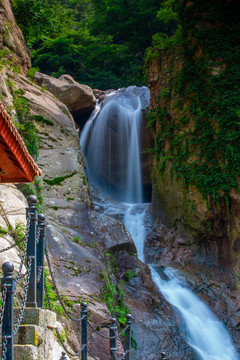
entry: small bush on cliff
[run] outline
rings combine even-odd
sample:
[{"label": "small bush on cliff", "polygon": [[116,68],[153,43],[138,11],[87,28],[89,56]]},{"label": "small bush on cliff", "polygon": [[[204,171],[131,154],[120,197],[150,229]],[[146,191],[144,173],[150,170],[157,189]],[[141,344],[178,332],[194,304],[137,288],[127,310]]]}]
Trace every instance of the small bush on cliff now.
[{"label": "small bush on cliff", "polygon": [[20,89],[16,89],[14,84],[9,78],[6,83],[11,92],[13,99],[13,109],[16,111],[17,119],[14,123],[23,139],[26,146],[31,156],[35,159],[37,158],[40,141],[37,130],[34,124],[32,115],[30,113],[29,102],[24,96],[24,92]]}]

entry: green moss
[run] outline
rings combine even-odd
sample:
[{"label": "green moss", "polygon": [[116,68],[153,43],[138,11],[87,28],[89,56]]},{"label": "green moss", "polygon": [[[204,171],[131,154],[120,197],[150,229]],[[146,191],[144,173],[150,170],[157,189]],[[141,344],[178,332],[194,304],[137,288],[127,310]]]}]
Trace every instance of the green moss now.
[{"label": "green moss", "polygon": [[121,286],[121,281],[118,281],[117,285],[113,282],[112,277],[114,273],[117,278],[118,274],[118,268],[116,267],[115,260],[112,254],[108,253],[104,253],[105,257],[106,266],[106,270],[102,270],[101,276],[104,281],[104,286],[102,290],[102,296],[103,300],[106,304],[111,314],[117,318],[120,324],[124,325],[126,321],[126,315],[130,312],[125,302],[125,295],[122,287]]},{"label": "green moss", "polygon": [[86,246],[93,248],[95,248],[95,245],[91,243],[87,244],[89,243],[86,243]]},{"label": "green moss", "polygon": [[73,177],[77,172],[75,171],[70,174],[64,176],[58,177],[53,178],[55,179],[43,179],[43,181],[49,185],[61,185],[62,182],[68,178]]},{"label": "green moss", "polygon": [[[44,274],[46,283],[47,291],[48,289],[48,294],[51,306],[53,311],[60,315],[64,315],[64,311],[60,304],[59,306],[59,301],[54,289],[54,288],[50,279],[48,270],[44,269]],[[45,292],[44,293],[44,307],[47,308],[48,308],[48,304]]]},{"label": "green moss", "polygon": [[45,118],[41,115],[33,115],[33,117],[34,121],[35,121],[42,124],[43,125],[45,124],[50,126],[54,126],[54,123],[50,120]]},{"label": "green moss", "polygon": [[[6,84],[10,90],[13,98],[13,107],[16,112],[18,121],[14,123],[23,139],[26,146],[31,156],[35,159],[38,157],[38,152],[40,141],[37,130],[32,120],[33,119],[30,113],[29,102],[24,96],[24,91],[21,89],[16,89],[13,81],[7,79]],[[8,109],[11,110],[13,109]]]}]

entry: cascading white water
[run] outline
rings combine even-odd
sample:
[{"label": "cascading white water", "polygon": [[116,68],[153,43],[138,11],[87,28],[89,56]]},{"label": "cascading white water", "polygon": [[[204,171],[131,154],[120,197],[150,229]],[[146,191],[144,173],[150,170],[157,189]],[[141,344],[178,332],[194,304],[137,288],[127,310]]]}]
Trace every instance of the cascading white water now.
[{"label": "cascading white water", "polygon": [[[130,88],[118,91],[106,98],[101,107],[100,111],[89,120],[82,133],[80,142],[86,159],[88,176],[90,181],[103,192],[112,198],[125,202],[126,211],[124,218],[124,223],[131,235],[136,246],[139,259],[144,262],[144,245],[145,235],[144,218],[146,205],[142,204],[143,198],[142,194],[141,175],[140,152],[139,142],[141,123],[141,99],[142,91],[149,96],[145,87],[140,90],[134,86]],[[171,303],[181,316],[183,331],[187,341],[193,349],[196,355],[193,359],[204,360],[235,360],[239,359],[226,328],[212,313],[208,307],[192,292],[180,278],[179,274],[169,268],[164,270],[168,278],[163,280],[154,267],[150,265],[153,281],[169,303]]]},{"label": "cascading white water", "polygon": [[126,89],[121,89],[106,97],[101,104],[101,111],[89,120],[84,128],[80,138],[80,142],[87,164],[87,170],[89,181],[97,187],[101,191],[114,199],[132,203],[141,203],[143,198],[142,191],[140,149],[140,129],[142,125],[142,98],[149,99],[149,91],[146,87],[138,88],[134,85]]},{"label": "cascading white water", "polygon": [[124,224],[128,230],[131,235],[137,250],[138,257],[140,260],[144,262],[144,248],[145,232],[146,234],[144,223],[144,218],[146,210],[146,208],[144,205],[134,204],[126,204],[127,207],[124,219]]},{"label": "cascading white water", "polygon": [[186,285],[183,279],[176,270],[170,268],[164,269],[165,276],[163,280],[153,266],[150,266],[153,280],[168,302],[172,304],[179,312],[183,323],[183,330],[187,341],[194,350],[198,359],[203,360],[235,360],[239,359],[238,355],[232,343],[231,339],[227,330],[223,324],[211,311],[208,306],[195,295]]}]

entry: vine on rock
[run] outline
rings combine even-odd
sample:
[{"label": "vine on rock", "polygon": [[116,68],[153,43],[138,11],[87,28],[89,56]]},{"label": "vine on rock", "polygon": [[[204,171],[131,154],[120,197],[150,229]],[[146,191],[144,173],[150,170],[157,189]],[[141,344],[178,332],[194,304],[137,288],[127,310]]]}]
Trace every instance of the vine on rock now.
[{"label": "vine on rock", "polygon": [[[167,89],[159,94],[158,105],[148,114],[148,123],[155,133],[155,145],[154,152],[158,170],[162,175],[166,168],[166,164],[171,167],[172,176],[183,177],[187,187],[194,184],[208,203],[212,199],[217,205],[222,197],[228,204],[229,191],[233,188],[239,190],[238,178],[240,174],[240,110],[239,106],[240,92],[240,49],[239,45],[240,31],[240,20],[236,1],[229,2],[222,0],[205,2],[198,0],[188,3],[182,0],[172,2],[172,8],[178,16],[179,25],[175,37],[175,41],[169,41],[173,48],[168,50],[170,54],[174,50],[181,57],[183,64],[173,75]],[[151,54],[162,56],[162,42],[148,50],[147,60],[151,65]]]}]

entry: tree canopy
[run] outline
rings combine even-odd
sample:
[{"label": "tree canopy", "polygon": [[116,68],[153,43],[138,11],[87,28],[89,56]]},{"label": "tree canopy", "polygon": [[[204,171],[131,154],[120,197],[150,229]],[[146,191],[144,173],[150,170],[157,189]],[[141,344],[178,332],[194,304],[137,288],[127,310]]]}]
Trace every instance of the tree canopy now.
[{"label": "tree canopy", "polygon": [[134,84],[139,85],[144,85],[143,66],[145,49],[151,45],[152,35],[157,32],[166,30],[167,25],[157,16],[161,2],[157,0],[12,0],[12,4],[18,25],[22,30],[28,46],[32,53],[32,62],[34,67],[38,67],[42,72],[54,76],[59,76],[67,72],[81,83],[86,83],[93,87],[102,89],[115,88]]}]

